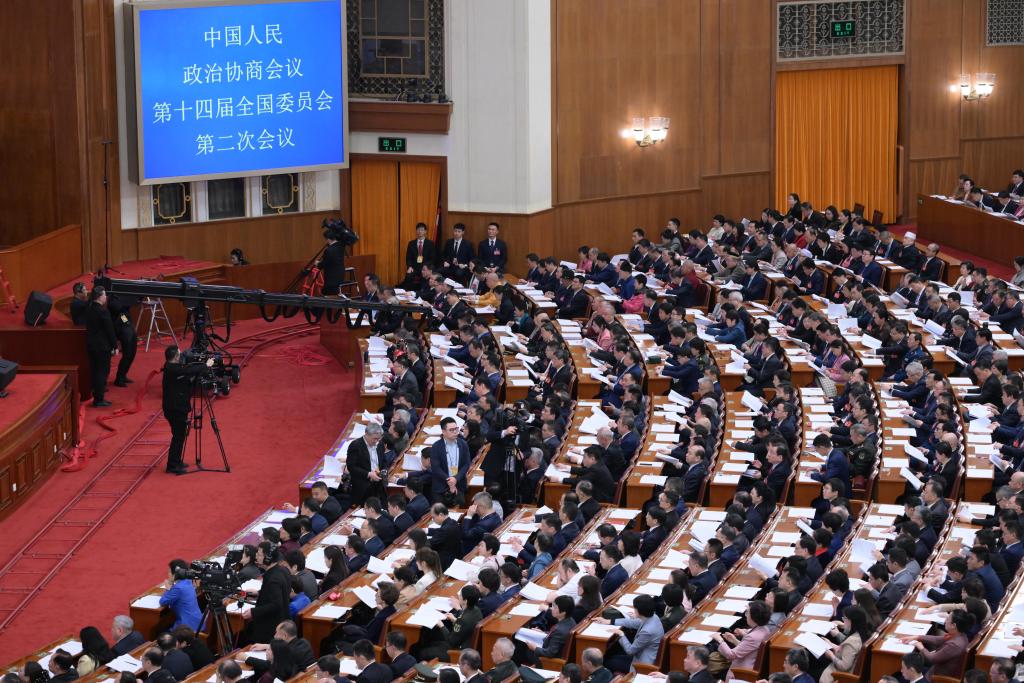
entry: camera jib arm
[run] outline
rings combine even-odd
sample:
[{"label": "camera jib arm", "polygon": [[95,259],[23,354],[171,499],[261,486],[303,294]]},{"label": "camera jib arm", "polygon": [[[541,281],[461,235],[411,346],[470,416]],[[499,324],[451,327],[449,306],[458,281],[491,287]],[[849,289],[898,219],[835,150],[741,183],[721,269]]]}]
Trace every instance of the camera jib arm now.
[{"label": "camera jib arm", "polygon": [[258,306],[264,319],[270,322],[280,316],[291,317],[302,311],[310,322],[317,322],[326,314],[328,322],[335,323],[344,315],[346,325],[351,329],[359,327],[365,314],[369,312],[406,313],[419,313],[425,316],[431,312],[430,307],[410,304],[394,305],[381,302],[360,301],[345,297],[316,297],[299,294],[267,292],[263,290],[200,283],[193,278],[187,278],[179,282],[164,282],[143,280],[111,279],[109,292],[142,297],[169,298],[180,300],[187,309],[205,308],[208,303],[242,304]]}]

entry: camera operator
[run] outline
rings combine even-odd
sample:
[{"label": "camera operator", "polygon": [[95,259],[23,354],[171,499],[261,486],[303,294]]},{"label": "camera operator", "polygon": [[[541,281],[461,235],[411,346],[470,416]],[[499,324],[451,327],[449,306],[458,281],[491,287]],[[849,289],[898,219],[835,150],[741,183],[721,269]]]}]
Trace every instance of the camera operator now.
[{"label": "camera operator", "polygon": [[239,646],[254,643],[269,643],[274,636],[278,624],[290,619],[290,610],[291,574],[286,561],[277,547],[273,547],[266,559],[270,566],[263,576],[262,584],[254,607],[243,612],[243,618],[249,622],[240,639]]},{"label": "camera operator", "polygon": [[327,246],[322,256],[316,263],[323,276],[322,295],[327,296],[336,296],[340,294],[340,286],[344,280],[345,260],[345,246],[338,241],[339,236],[335,228],[329,227],[322,233],[327,242]]},{"label": "camera operator", "polygon": [[173,345],[165,349],[165,365],[163,369],[163,392],[162,407],[164,416],[171,428],[172,438],[168,453],[166,472],[178,475],[186,473],[187,469],[182,458],[188,426],[188,421],[195,378],[213,366],[214,358],[210,358],[204,363],[184,363],[179,348]]},{"label": "camera operator", "polygon": [[481,465],[484,475],[484,488],[496,485],[501,489],[500,499],[503,505],[507,503],[516,504],[518,482],[522,468],[522,457],[520,447],[528,441],[529,435],[528,413],[521,404],[514,408],[504,408],[498,411],[495,417],[494,425],[488,436],[491,446]]}]

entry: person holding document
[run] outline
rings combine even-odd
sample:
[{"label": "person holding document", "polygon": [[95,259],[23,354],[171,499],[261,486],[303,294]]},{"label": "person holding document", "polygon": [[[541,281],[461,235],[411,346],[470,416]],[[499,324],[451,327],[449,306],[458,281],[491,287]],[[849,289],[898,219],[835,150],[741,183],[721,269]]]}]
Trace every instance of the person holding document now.
[{"label": "person holding document", "polygon": [[448,662],[448,650],[465,648],[472,644],[475,627],[484,618],[477,604],[481,598],[481,594],[475,586],[467,584],[457,593],[451,599],[455,607],[451,612],[444,614],[441,623],[436,627],[427,631],[422,641],[413,647],[413,655],[420,661],[436,659]]}]

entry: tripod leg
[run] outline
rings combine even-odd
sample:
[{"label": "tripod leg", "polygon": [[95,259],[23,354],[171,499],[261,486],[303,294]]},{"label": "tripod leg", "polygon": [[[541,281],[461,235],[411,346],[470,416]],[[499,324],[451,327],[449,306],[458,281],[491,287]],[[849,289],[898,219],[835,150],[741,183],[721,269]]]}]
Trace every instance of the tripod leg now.
[{"label": "tripod leg", "polygon": [[210,417],[210,422],[217,442],[225,472],[230,472],[230,466],[227,457],[221,434],[212,405],[212,399],[208,396],[204,396],[205,405]]}]

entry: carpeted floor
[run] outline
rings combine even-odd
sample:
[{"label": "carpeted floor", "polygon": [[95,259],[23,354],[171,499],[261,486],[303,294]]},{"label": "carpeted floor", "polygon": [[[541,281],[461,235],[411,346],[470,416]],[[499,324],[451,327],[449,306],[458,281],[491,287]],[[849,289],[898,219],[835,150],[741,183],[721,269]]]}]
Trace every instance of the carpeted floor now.
[{"label": "carpeted floor", "polygon": [[[297,482],[333,442],[358,402],[354,376],[332,359],[322,366],[299,364],[295,358],[319,351],[327,358],[315,335],[269,347],[253,359],[229,398],[216,400],[215,407],[232,469],[231,474],[201,473],[177,478],[155,470],[0,637],[0,662],[6,662],[90,623],[106,634],[114,615],[127,612],[130,599],[167,577],[167,561],[179,556],[189,561],[210,551],[267,507],[294,499]],[[101,443],[99,455],[81,473],[56,473],[38,493],[0,526],[0,558],[9,558],[110,458],[137,432],[141,423],[160,406],[159,375],[146,393],[140,413],[113,421],[119,432]],[[127,388],[112,387],[108,394],[115,408],[129,405],[148,373],[162,365],[163,346],[139,354],[130,376],[137,381]],[[94,421],[97,414],[113,410],[88,408],[85,436],[91,442],[101,431]],[[242,335],[263,329],[268,323],[258,320],[241,322],[232,334]],[[204,462],[220,460],[211,434],[206,434]],[[185,459],[191,461],[191,445]]]}]

